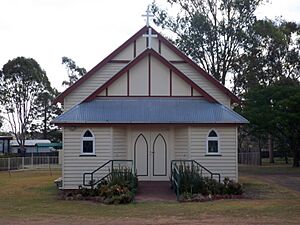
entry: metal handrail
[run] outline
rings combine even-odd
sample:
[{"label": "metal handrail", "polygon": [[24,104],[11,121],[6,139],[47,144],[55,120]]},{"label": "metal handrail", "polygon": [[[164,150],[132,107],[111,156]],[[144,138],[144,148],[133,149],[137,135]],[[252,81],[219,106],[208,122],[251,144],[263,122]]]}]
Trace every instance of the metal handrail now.
[{"label": "metal handrail", "polygon": [[[117,162],[131,162],[131,171],[134,171],[132,170],[133,166],[133,160],[110,160],[100,166],[98,168],[91,172],[87,172],[83,173],[83,186],[89,186],[93,189],[96,184],[97,184],[109,176],[112,172],[114,168],[114,163]],[[95,173],[104,167],[108,165],[109,164],[111,164],[111,172],[110,172],[102,177],[102,178],[96,181],[94,181],[94,173]],[[91,178],[89,183],[87,185],[86,180],[86,176],[89,175],[90,177]]]},{"label": "metal handrail", "polygon": [[[172,170],[171,174],[171,180],[173,180],[174,185],[175,183],[175,189],[176,193],[177,201],[179,200],[180,192],[180,179],[178,166],[175,163],[174,168],[174,174]],[[172,178],[173,176],[175,178],[173,179]]]},{"label": "metal handrail", "polygon": [[[188,162],[190,162],[192,167],[191,169],[194,169],[194,164],[195,164],[202,169],[209,173],[211,177],[212,180],[214,176],[218,176],[218,180],[219,182],[221,181],[221,177],[220,173],[216,173],[212,172],[208,169],[195,160],[172,160],[171,163],[171,172],[172,170],[172,166],[173,164],[177,165],[174,163],[178,162],[182,163],[183,161],[183,163]],[[202,171],[201,172],[202,174]]]}]

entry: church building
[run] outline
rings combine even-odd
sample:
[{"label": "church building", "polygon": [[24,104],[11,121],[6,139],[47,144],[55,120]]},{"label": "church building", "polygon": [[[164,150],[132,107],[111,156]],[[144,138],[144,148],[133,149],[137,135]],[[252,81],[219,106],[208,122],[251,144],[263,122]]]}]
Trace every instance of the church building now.
[{"label": "church building", "polygon": [[52,121],[63,129],[63,189],[77,189],[79,185],[83,185],[84,174],[91,172],[112,160],[127,160],[133,162],[134,168],[137,173],[139,180],[156,181],[169,181],[171,174],[171,162],[175,160],[192,160],[200,164],[211,172],[220,174],[222,181],[225,176],[238,181],[238,164],[237,160],[238,136],[238,126],[249,122],[231,109],[233,103],[239,103],[239,99],[225,87],[155,30],[148,23],[75,83],[64,91],[55,99],[54,103],[61,102],[65,112]]}]

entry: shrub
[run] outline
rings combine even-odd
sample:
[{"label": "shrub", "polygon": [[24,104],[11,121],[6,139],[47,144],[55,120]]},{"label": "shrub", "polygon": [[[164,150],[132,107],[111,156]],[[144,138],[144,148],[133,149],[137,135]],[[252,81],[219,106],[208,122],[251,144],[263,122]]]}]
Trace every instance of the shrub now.
[{"label": "shrub", "polygon": [[120,168],[118,169],[114,169],[108,177],[100,182],[95,189],[85,188],[79,185],[79,192],[83,197],[94,196],[99,196],[103,198],[103,202],[107,204],[122,204],[131,202],[133,199],[137,189],[138,180],[136,175],[132,173],[130,169],[124,168]]},{"label": "shrub", "polygon": [[217,181],[208,177],[202,177],[198,170],[190,167],[189,165],[182,164],[178,166],[178,170],[180,179],[180,185],[179,189],[184,198],[190,198],[195,194],[201,194],[205,196],[212,195],[241,195],[243,192],[242,186],[238,183],[228,178],[224,179],[223,183]]},{"label": "shrub", "polygon": [[242,185],[232,180],[231,180],[227,177],[225,177],[223,183],[224,181],[224,188],[225,186],[224,194],[233,195],[240,195],[244,192],[243,191]]}]

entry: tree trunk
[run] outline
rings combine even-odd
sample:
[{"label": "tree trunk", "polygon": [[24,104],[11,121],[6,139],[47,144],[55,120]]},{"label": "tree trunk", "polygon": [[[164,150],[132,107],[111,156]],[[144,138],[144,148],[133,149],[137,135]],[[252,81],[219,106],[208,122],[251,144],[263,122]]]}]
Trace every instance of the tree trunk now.
[{"label": "tree trunk", "polygon": [[261,167],[262,163],[262,159],[261,146],[261,139],[259,136],[258,141],[258,146],[259,150],[258,148],[259,152],[259,164]]},{"label": "tree trunk", "polygon": [[300,165],[299,166],[300,155],[299,144],[297,144],[298,140],[296,139],[294,142],[293,140],[291,144],[291,148],[293,155],[293,167],[299,167]]},{"label": "tree trunk", "polygon": [[269,161],[270,163],[274,163],[273,147],[273,145],[272,137],[269,133],[268,135],[268,145],[269,157]]},{"label": "tree trunk", "polygon": [[284,152],[285,163],[288,164],[288,157],[286,149]]},{"label": "tree trunk", "polygon": [[293,167],[299,167],[300,166],[299,164],[300,156],[299,158],[299,153],[296,148],[293,152]]}]

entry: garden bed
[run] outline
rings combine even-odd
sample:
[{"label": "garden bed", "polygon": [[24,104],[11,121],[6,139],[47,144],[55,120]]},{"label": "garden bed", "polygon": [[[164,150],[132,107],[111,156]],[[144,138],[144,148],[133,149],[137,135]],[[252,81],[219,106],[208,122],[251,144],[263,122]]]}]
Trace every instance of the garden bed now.
[{"label": "garden bed", "polygon": [[238,199],[243,198],[243,189],[242,185],[228,178],[224,178],[223,182],[219,182],[209,177],[203,177],[201,172],[184,164],[183,164],[178,167],[177,183],[180,184],[175,186],[175,182],[173,187],[178,188],[179,196],[178,200],[182,202],[202,202],[223,199]]},{"label": "garden bed", "polygon": [[138,180],[136,174],[133,174],[131,170],[124,168],[125,169],[114,169],[107,178],[99,183],[96,188],[88,188],[79,186],[78,190],[64,191],[62,195],[62,199],[69,200],[86,200],[108,204],[124,204],[129,203],[133,201],[137,190]]}]

